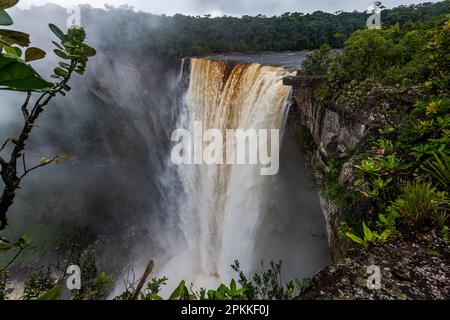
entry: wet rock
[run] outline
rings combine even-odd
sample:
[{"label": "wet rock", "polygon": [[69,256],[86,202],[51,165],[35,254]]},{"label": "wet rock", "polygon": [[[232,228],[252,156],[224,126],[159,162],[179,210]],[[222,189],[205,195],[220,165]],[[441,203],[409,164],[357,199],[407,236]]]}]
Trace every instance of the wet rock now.
[{"label": "wet rock", "polygon": [[[399,300],[415,300],[419,299],[436,300],[446,300],[450,298],[450,271],[448,243],[446,239],[436,231],[432,231],[424,237],[420,235],[412,236],[422,238],[418,244],[414,239],[399,240],[396,242],[372,248],[369,252],[341,260],[328,267],[313,278],[313,287],[303,294],[302,299],[351,299],[372,300],[376,299]],[[367,287],[367,268],[372,265],[378,266],[381,271],[381,290],[372,290]]]}]

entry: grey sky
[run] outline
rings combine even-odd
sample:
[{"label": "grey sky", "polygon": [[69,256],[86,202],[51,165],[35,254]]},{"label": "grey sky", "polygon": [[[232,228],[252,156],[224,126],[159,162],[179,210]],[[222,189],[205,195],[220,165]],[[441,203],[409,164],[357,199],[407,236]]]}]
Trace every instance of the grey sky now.
[{"label": "grey sky", "polygon": [[[31,5],[40,5],[49,2],[56,3],[65,6],[71,6],[82,3],[88,3],[93,6],[98,7],[103,7],[105,3],[111,4],[116,6],[120,5],[127,4],[139,10],[155,13],[163,13],[171,15],[176,13],[180,13],[194,15],[202,15],[208,13],[215,15],[235,15],[239,16],[244,14],[255,15],[261,13],[269,16],[281,14],[285,12],[302,12],[306,13],[319,10],[333,12],[340,10],[349,11],[357,10],[362,12],[375,1],[373,0],[21,0],[19,4],[22,7],[28,7]],[[384,0],[383,2],[388,8],[400,5],[416,4],[426,2],[439,2],[435,0]]]}]

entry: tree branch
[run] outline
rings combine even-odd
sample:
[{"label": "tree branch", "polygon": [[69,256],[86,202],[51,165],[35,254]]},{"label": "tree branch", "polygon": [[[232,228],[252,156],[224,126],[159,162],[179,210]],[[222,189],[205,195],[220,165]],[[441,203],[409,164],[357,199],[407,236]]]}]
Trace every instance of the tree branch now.
[{"label": "tree branch", "polygon": [[25,151],[22,156],[22,159],[23,169],[25,173],[27,171],[25,157]]},{"label": "tree branch", "polygon": [[24,116],[25,121],[28,121],[29,115],[29,113],[27,107],[31,97],[31,92],[27,92],[27,97],[24,103],[21,108],[23,116]]},{"label": "tree branch", "polygon": [[[57,156],[47,161],[49,162],[42,163],[31,168],[27,170],[28,169],[25,169],[24,173],[19,177],[19,181],[20,180],[24,177],[29,173],[36,169],[41,168],[54,163],[57,159],[58,161],[59,156]],[[24,162],[24,167],[26,168],[25,163]]]},{"label": "tree branch", "polygon": [[[27,93],[27,97],[22,107],[22,111],[25,121],[23,128],[18,139],[14,141],[14,147],[8,162],[4,159],[0,157],[1,171],[1,176],[4,186],[0,199],[0,230],[4,230],[7,224],[7,218],[6,213],[15,200],[16,192],[20,185],[21,179],[26,175],[32,171],[45,166],[57,160],[59,156],[54,158],[48,162],[42,163],[30,169],[26,169],[25,159],[22,156],[26,143],[39,116],[44,111],[44,107],[59,93],[63,91],[70,79],[78,63],[78,60],[73,60],[71,64],[66,77],[64,78],[51,89],[41,95],[35,103],[31,113],[27,109],[31,96],[30,92]],[[21,177],[18,176],[17,167],[18,162],[21,157],[25,170]],[[3,150],[10,138],[3,145],[1,150]]]},{"label": "tree branch", "polygon": [[11,139],[7,139],[2,145],[0,148],[0,152],[3,151],[7,144],[10,140]]},{"label": "tree branch", "polygon": [[143,275],[140,280],[137,286],[132,295],[131,300],[137,300],[138,296],[144,285],[147,279],[150,275],[153,270],[154,266],[154,261],[152,260],[153,261],[149,261],[147,265]]},{"label": "tree branch", "polygon": [[1,167],[5,167],[7,164],[7,163],[0,155],[0,165]]},{"label": "tree branch", "polygon": [[20,255],[25,249],[24,247],[20,247],[20,249],[17,253],[8,263],[8,264],[1,269],[0,268],[0,273],[4,272]]}]

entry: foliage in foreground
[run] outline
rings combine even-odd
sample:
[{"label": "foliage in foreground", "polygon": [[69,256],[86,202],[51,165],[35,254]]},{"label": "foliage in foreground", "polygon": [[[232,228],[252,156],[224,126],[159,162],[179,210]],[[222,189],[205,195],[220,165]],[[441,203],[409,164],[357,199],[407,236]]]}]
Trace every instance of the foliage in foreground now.
[{"label": "foliage in foreground", "polygon": [[[58,300],[62,299],[77,300],[97,300],[106,298],[111,290],[113,282],[111,276],[99,271],[94,251],[90,249],[83,253],[72,251],[69,259],[79,256],[76,260],[71,260],[38,270],[28,275],[24,285],[22,300]],[[303,292],[311,286],[311,280],[307,278],[301,280],[295,279],[287,283],[282,282],[281,272],[282,262],[271,262],[267,269],[261,261],[261,270],[254,273],[251,277],[247,277],[241,269],[239,262],[235,261],[231,268],[238,274],[238,280],[232,279],[229,285],[222,284],[215,290],[209,290],[202,288],[197,291],[183,280],[166,299],[171,300],[291,300],[299,298]],[[149,280],[146,286],[141,288],[135,283],[128,283],[127,288],[122,294],[114,298],[114,300],[165,300],[160,294],[162,289],[167,283],[169,278],[154,278]],[[68,291],[65,287],[66,276],[64,269],[70,262],[80,265],[82,276],[82,286],[80,290]],[[10,292],[8,290],[9,276],[8,272],[1,272],[0,277],[0,300],[6,300]]]},{"label": "foliage in foreground", "polygon": [[[81,245],[72,241],[69,245],[69,251],[67,259],[37,270],[27,275],[24,285],[23,293],[20,298],[22,300],[57,300],[61,299],[82,300],[98,300],[105,299],[108,295],[112,287],[112,277],[99,270],[99,266],[93,249],[82,250]],[[81,289],[70,291],[66,290],[66,281],[69,275],[65,274],[69,265],[79,265],[81,272]],[[8,285],[10,284],[9,279],[10,275],[6,270],[0,273],[0,300],[6,300],[11,291]]]},{"label": "foliage in foreground", "polygon": [[[239,276],[239,280],[232,279],[229,285],[222,284],[215,290],[209,290],[202,288],[198,291],[192,290],[192,285],[188,287],[185,281],[181,281],[174,291],[170,295],[168,300],[274,300],[291,300],[300,296],[311,284],[311,280],[307,278],[302,280],[296,279],[284,284],[281,275],[282,262],[271,262],[269,267],[265,268],[264,263],[261,261],[261,271],[254,273],[249,279],[241,269],[239,262],[236,261],[231,267]],[[168,278],[163,278],[154,278],[148,283],[146,288],[140,293],[138,299],[143,300],[164,300],[160,295],[161,288],[167,284]],[[114,299],[116,300],[132,300],[134,287],[131,287],[122,294]]]},{"label": "foliage in foreground", "polygon": [[[38,119],[52,99],[59,95],[64,95],[71,90],[69,83],[73,73],[84,74],[89,58],[95,55],[96,51],[86,43],[86,33],[82,27],[70,27],[66,34],[55,25],[51,24],[48,26],[58,39],[60,43],[53,41],[55,48],[54,53],[62,60],[54,70],[52,77],[56,82],[45,81],[34,69],[29,62],[45,58],[46,53],[38,48],[30,47],[29,35],[20,31],[0,29],[0,90],[25,92],[25,100],[20,109],[23,116],[23,128],[19,133],[18,137],[12,136],[7,138],[0,146],[0,153],[8,153],[7,157],[0,154],[0,171],[3,184],[0,199],[0,232],[7,227],[7,212],[13,204],[22,181],[26,176],[35,170],[51,164],[56,164],[63,160],[67,160],[68,156],[64,154],[58,155],[51,158],[42,157],[38,163],[31,166],[27,163],[25,146],[33,130],[37,125]],[[12,0],[0,1],[0,25],[12,25],[13,21],[5,10],[15,5],[18,1]],[[37,94],[36,100],[31,99]]]}]

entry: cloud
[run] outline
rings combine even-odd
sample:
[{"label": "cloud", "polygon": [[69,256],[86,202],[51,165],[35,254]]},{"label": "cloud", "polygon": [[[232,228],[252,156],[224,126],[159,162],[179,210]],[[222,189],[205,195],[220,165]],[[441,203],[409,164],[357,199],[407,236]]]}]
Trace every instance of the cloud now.
[{"label": "cloud", "polygon": [[[302,12],[307,13],[319,10],[333,12],[340,10],[349,11],[363,11],[375,1],[371,0],[325,0],[321,1],[313,0],[88,0],[21,0],[20,7],[28,7],[32,5],[40,5],[50,2],[59,4],[67,7],[87,2],[94,7],[102,7],[107,3],[113,5],[129,5],[139,10],[155,13],[163,13],[171,15],[177,13],[193,15],[201,15],[209,13],[215,15],[234,15],[239,16],[247,14],[251,15],[264,14],[269,16],[281,14],[285,12]],[[394,7],[400,5],[405,5],[422,3],[426,0],[390,0],[382,2],[388,7]]]}]

